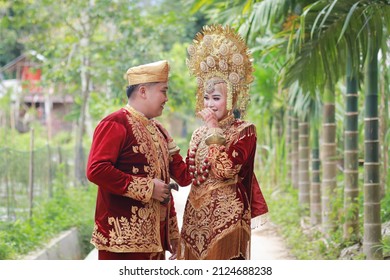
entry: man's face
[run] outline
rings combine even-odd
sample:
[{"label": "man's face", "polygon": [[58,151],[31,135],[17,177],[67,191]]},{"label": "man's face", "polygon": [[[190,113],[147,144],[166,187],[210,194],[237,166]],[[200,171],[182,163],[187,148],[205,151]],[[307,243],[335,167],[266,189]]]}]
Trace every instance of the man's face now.
[{"label": "man's face", "polygon": [[166,82],[162,82],[160,83],[156,83],[150,84],[145,86],[146,100],[148,109],[145,115],[148,118],[153,118],[157,117],[161,115],[164,108],[165,104],[168,100],[167,94],[168,88],[168,83]]}]

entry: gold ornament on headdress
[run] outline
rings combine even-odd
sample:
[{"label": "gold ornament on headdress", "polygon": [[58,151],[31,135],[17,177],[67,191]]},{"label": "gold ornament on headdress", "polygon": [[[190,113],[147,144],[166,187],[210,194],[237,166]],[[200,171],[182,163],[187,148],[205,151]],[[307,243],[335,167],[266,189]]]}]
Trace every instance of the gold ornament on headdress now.
[{"label": "gold ornament on headdress", "polygon": [[197,33],[191,45],[187,49],[189,57],[186,62],[191,75],[196,76],[198,87],[196,97],[196,112],[200,111],[204,108],[203,101],[204,92],[207,88],[209,79],[217,77],[223,80],[227,85],[228,92],[227,95],[227,110],[238,109],[241,115],[245,113],[246,107],[249,101],[249,85],[253,80],[252,72],[253,74],[252,58],[245,42],[230,26],[223,27],[222,25],[203,26],[202,31]]}]

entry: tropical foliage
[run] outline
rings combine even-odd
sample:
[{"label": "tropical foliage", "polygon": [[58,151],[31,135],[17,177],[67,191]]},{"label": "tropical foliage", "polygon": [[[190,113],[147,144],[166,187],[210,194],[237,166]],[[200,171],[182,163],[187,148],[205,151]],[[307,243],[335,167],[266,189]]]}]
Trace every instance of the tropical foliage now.
[{"label": "tropical foliage", "polygon": [[[245,37],[253,53],[255,80],[251,88],[252,97],[247,116],[258,128],[258,173],[271,205],[271,218],[285,229],[286,238],[295,238],[290,244],[298,258],[339,258],[341,249],[352,244],[363,243],[363,250],[354,258],[380,259],[388,253],[388,238],[382,238],[381,223],[389,220],[389,125],[389,60],[390,0],[224,0],[138,1],[117,0],[75,1],[20,0],[11,2],[2,0],[0,4],[1,21],[0,62],[2,66],[22,52],[33,50],[43,56],[43,84],[61,94],[73,94],[76,101],[72,113],[64,117],[76,126],[71,136],[76,155],[74,169],[75,176],[84,184],[83,171],[85,150],[89,145],[93,128],[99,119],[123,104],[124,86],[123,74],[129,66],[148,61],[168,58],[172,64],[168,106],[162,119],[169,129],[175,130],[177,119],[185,124],[181,132],[175,134],[184,152],[195,122],[193,115],[195,83],[188,75],[185,64],[186,47],[204,24],[218,23],[231,25]],[[9,96],[0,96],[0,120],[5,129],[11,128]],[[11,137],[6,131],[4,139]],[[315,242],[296,242],[306,240]]]}]

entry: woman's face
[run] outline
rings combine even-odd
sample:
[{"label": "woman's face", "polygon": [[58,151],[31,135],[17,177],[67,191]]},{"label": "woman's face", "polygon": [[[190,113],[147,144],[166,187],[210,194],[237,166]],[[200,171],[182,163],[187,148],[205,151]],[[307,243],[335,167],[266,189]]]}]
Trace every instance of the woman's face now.
[{"label": "woman's face", "polygon": [[215,113],[218,120],[219,122],[227,116],[228,112],[226,108],[227,100],[227,87],[225,83],[221,82],[214,85],[214,91],[210,92],[205,92],[204,97],[204,107],[206,108],[210,108]]}]

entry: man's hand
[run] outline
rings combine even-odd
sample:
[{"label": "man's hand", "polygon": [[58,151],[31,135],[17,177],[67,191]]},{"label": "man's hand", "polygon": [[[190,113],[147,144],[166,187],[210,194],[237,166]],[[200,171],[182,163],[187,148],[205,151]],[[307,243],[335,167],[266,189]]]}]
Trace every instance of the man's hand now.
[{"label": "man's hand", "polygon": [[157,200],[161,202],[163,202],[169,195],[170,194],[168,184],[167,185],[164,181],[154,178],[156,179],[153,179],[154,186],[152,196],[152,198]]},{"label": "man's hand", "polygon": [[173,254],[172,252],[172,254],[169,258],[169,260],[175,260],[177,257],[178,240],[179,239],[171,239],[170,241]]}]

